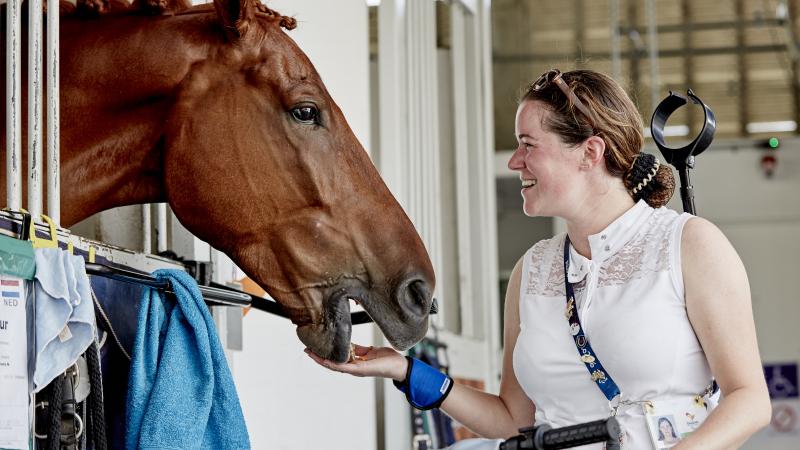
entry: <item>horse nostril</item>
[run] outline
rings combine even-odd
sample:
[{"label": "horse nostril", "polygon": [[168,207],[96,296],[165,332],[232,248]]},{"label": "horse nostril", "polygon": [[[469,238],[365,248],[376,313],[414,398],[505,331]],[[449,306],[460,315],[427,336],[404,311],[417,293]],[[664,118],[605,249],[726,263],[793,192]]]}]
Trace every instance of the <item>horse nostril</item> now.
[{"label": "horse nostril", "polygon": [[427,316],[429,312],[432,294],[426,282],[420,279],[416,279],[405,285],[405,288],[400,288],[397,293],[399,303],[403,311],[408,315],[414,317],[423,318]]}]

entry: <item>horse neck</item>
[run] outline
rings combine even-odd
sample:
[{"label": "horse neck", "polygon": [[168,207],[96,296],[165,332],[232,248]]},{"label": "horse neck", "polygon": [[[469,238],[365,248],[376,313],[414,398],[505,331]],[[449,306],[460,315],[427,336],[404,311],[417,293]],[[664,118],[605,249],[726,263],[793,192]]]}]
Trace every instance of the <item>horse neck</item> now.
[{"label": "horse neck", "polygon": [[181,34],[183,27],[171,27],[166,19],[147,17],[115,17],[88,24],[77,20],[62,20],[61,67],[61,143],[62,223],[67,226],[97,212],[117,206],[165,201],[163,165],[164,132],[174,101],[176,87],[188,71],[192,58],[200,54],[185,47]]}]

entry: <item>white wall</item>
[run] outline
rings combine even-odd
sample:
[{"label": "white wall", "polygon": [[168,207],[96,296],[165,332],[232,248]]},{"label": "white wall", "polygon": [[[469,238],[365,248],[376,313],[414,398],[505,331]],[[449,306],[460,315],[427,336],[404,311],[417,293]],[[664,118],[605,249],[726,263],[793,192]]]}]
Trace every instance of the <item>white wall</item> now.
[{"label": "white wall", "polygon": [[[318,366],[306,356],[290,321],[252,310],[244,319],[244,351],[233,353],[233,371],[254,449],[287,450],[370,450],[376,447],[374,384],[372,380],[336,374]],[[368,149],[370,128],[367,7],[363,0],[272,0],[267,5],[285,15],[295,16],[299,27],[288,33],[308,55],[360,141]],[[353,341],[368,345],[372,343],[373,325],[353,326]]]}]

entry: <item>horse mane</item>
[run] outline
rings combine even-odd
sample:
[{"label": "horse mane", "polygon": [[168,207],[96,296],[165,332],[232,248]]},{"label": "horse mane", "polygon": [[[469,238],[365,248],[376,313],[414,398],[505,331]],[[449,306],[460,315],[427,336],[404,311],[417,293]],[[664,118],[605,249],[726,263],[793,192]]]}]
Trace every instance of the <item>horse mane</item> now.
[{"label": "horse mane", "polygon": [[278,21],[279,25],[287,30],[293,30],[297,25],[297,20],[292,17],[282,15],[276,11],[267,7],[265,4],[260,1],[259,0],[256,4],[257,12],[265,15],[269,18],[274,21]]},{"label": "horse mane", "polygon": [[[60,0],[61,15],[100,16],[109,14],[109,9],[116,14],[140,14],[144,11],[152,13],[152,9],[147,10],[147,0],[134,0],[130,3],[126,0],[75,0],[75,4],[68,0]],[[180,15],[200,13],[212,13],[216,11],[208,4],[192,6],[187,0],[168,0],[160,3],[163,7],[162,15]],[[297,20],[293,17],[283,15],[267,6],[259,0],[255,0],[256,15],[277,23],[281,27],[292,31],[297,25]],[[82,9],[78,6],[87,4],[95,5],[95,9],[91,9],[87,15],[86,8]],[[104,3],[103,13],[98,13],[96,8],[99,3]]]}]

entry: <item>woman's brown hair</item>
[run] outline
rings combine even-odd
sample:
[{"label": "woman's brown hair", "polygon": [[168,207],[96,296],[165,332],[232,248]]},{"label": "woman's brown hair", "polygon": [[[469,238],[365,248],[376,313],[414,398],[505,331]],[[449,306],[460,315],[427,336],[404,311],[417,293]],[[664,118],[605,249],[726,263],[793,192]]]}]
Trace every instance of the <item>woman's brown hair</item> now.
[{"label": "woman's brown hair", "polygon": [[[543,125],[545,129],[558,135],[565,144],[575,146],[594,135],[601,137],[606,144],[605,159],[607,170],[614,176],[621,178],[634,200],[644,199],[651,207],[664,206],[674,194],[675,182],[671,168],[665,164],[658,164],[656,158],[641,152],[644,142],[642,120],[637,108],[619,84],[606,75],[590,70],[578,70],[562,73],[554,70],[546,73],[529,87],[520,99],[520,103],[526,101],[539,101],[545,104],[550,113],[545,116]],[[555,80],[559,75],[563,82],[562,87],[547,80]]]}]

